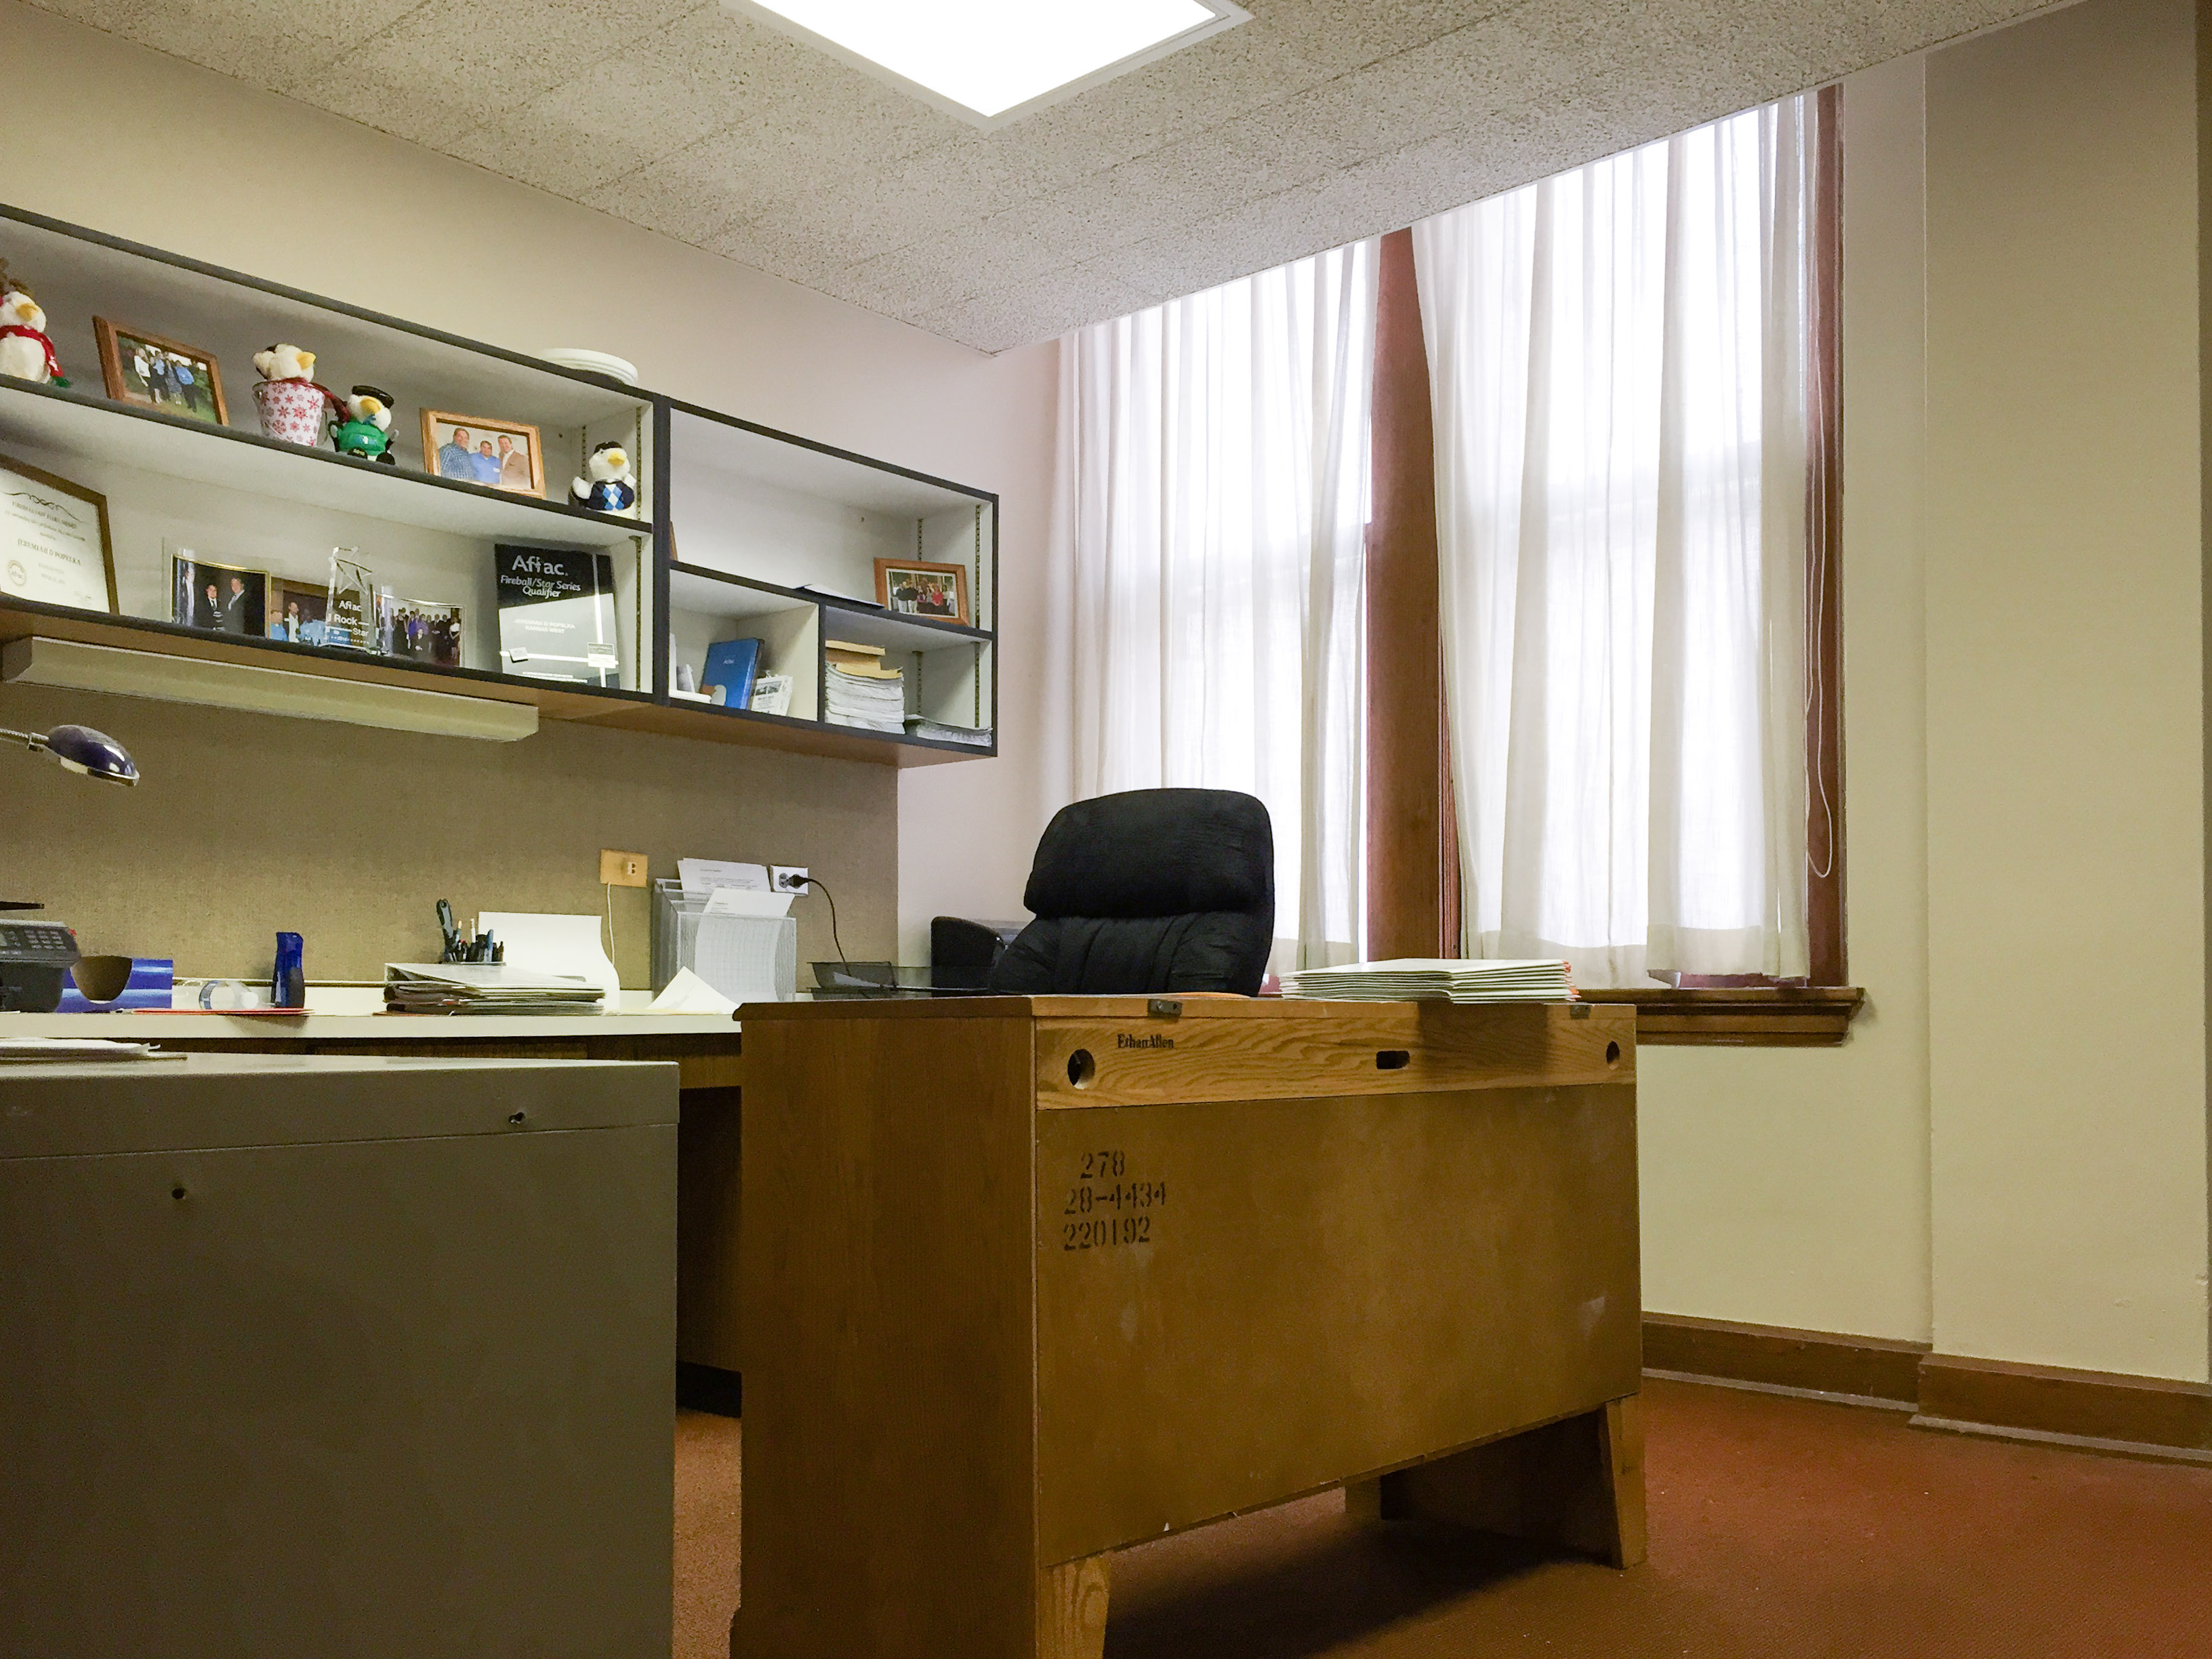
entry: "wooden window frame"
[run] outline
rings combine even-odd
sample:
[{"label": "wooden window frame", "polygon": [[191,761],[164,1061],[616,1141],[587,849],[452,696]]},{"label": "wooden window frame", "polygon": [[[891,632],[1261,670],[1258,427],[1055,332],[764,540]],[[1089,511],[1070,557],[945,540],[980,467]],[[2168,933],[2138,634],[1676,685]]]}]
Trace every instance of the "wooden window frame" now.
[{"label": "wooden window frame", "polygon": [[[1434,453],[1430,386],[1410,230],[1383,236],[1379,262],[1371,453],[1373,506],[1367,546],[1367,954],[1370,958],[1456,954],[1460,935],[1459,872],[1441,647]],[[1803,982],[1704,976],[1673,988],[1602,991],[1595,999],[1637,1005],[1640,1043],[1827,1047],[1841,1043],[1865,994],[1849,983],[1846,945],[1840,584],[1842,461],[1841,360],[1842,190],[1840,88],[1831,85],[1813,94],[1814,280],[1808,295],[1807,619],[1808,913],[1810,974]]]}]

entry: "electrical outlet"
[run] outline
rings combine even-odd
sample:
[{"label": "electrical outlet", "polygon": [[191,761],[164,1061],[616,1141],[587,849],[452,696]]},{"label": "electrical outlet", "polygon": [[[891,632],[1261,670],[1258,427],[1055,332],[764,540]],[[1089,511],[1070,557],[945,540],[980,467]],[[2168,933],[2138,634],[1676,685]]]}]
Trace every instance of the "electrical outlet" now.
[{"label": "electrical outlet", "polygon": [[806,890],[810,879],[810,871],[805,866],[771,866],[771,890],[779,892],[798,893]]},{"label": "electrical outlet", "polygon": [[647,860],[644,854],[605,849],[600,851],[599,878],[602,884],[642,888],[647,886]]}]

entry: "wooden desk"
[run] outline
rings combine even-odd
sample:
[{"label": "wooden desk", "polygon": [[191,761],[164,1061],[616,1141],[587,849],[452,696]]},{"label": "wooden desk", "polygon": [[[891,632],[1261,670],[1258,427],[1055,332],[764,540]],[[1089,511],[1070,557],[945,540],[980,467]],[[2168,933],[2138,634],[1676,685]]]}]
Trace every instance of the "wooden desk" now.
[{"label": "wooden desk", "polygon": [[1340,1484],[1365,1514],[1430,1517],[1568,1543],[1625,1565],[1643,1555],[1633,1010],[1624,1008],[1037,998],[953,1002],[749,1006],[741,1260],[747,1433],[744,1600],[732,1630],[738,1659],[1094,1659],[1103,1650],[1110,1553],[1128,1545]]}]

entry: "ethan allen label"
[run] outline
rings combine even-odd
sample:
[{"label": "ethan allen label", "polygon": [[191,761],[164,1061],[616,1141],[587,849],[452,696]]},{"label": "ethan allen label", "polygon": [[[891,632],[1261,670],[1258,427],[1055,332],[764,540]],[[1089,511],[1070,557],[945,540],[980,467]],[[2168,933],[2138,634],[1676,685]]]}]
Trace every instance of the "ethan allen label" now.
[{"label": "ethan allen label", "polygon": [[1115,1047],[1120,1049],[1173,1049],[1176,1045],[1174,1038],[1157,1034],[1138,1036],[1124,1032],[1115,1033]]}]

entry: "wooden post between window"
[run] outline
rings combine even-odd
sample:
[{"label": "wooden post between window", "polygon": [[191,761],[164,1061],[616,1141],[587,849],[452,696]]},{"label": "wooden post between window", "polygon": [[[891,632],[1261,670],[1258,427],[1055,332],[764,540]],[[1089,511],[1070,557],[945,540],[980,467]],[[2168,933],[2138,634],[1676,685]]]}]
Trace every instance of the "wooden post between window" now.
[{"label": "wooden post between window", "polygon": [[1457,955],[1457,939],[1445,938],[1445,884],[1447,809],[1435,475],[1430,387],[1410,230],[1399,230],[1381,239],[1371,430],[1372,512],[1366,549],[1367,685],[1367,954],[1370,959]]}]

